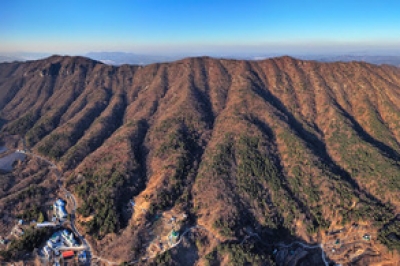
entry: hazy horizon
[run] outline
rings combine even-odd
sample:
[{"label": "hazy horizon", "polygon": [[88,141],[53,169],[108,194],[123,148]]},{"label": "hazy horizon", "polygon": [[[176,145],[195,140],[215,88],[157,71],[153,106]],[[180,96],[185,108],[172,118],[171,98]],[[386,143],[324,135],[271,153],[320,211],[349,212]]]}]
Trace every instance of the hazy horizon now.
[{"label": "hazy horizon", "polygon": [[223,0],[185,1],[134,0],[103,1],[56,1],[44,0],[28,1],[16,0],[2,2],[0,10],[0,53],[14,53],[20,51],[42,53],[80,55],[90,52],[123,52],[158,55],[201,55],[263,53],[292,55],[310,53],[316,54],[349,53],[353,51],[366,51],[377,54],[400,54],[400,17],[397,13],[400,8],[400,1],[329,1],[297,1],[293,0],[281,1],[265,1],[235,2]]}]

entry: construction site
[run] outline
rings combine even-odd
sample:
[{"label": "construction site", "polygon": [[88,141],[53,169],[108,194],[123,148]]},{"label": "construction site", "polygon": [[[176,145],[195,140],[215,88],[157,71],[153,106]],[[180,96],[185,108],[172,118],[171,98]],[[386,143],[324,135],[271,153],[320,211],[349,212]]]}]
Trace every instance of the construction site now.
[{"label": "construction site", "polygon": [[327,257],[338,264],[347,265],[368,265],[394,262],[395,259],[389,255],[384,256],[381,251],[383,247],[382,246],[377,239],[377,233],[375,228],[369,223],[360,221],[347,226],[335,225],[331,226],[322,236],[323,249]]},{"label": "construction site", "polygon": [[156,215],[153,221],[146,224],[149,233],[147,241],[148,239],[147,255],[151,258],[177,244],[179,240],[180,236],[182,232],[184,222],[187,218],[185,214],[179,213],[175,213],[172,209],[159,215]]}]

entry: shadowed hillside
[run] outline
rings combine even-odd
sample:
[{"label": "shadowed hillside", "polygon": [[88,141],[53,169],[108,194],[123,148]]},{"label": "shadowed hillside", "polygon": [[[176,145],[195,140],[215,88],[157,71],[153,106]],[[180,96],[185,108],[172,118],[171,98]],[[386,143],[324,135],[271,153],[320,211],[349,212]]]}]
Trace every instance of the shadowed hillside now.
[{"label": "shadowed hillside", "polygon": [[[58,162],[67,177],[65,184],[78,198],[78,218],[91,218],[78,226],[89,235],[96,251],[113,261],[131,261],[144,252],[149,230],[144,226],[166,211],[174,210],[187,213],[190,223],[202,225],[215,235],[222,243],[209,243],[211,250],[196,248],[200,261],[215,263],[231,261],[241,264],[233,254],[242,254],[242,262],[251,262],[255,255],[273,261],[271,251],[261,246],[240,249],[236,246],[247,234],[249,228],[272,243],[293,239],[317,243],[334,224],[346,225],[363,221],[369,223],[378,233],[380,242],[390,249],[400,249],[400,221],[395,219],[400,209],[400,69],[392,66],[378,66],[360,62],[342,63],[320,63],[283,57],[261,61],[241,61],[205,58],[191,58],[171,63],[142,66],[111,66],[84,58],[53,56],[43,60],[20,63],[0,63],[0,118],[4,121],[2,136],[22,135],[31,149],[47,158]],[[19,184],[15,183],[0,187],[0,202],[5,205]],[[146,211],[127,216],[124,209],[131,198]],[[0,217],[16,214],[9,209],[0,210]],[[45,180],[32,181],[40,187]],[[382,246],[383,254],[388,251]]]}]

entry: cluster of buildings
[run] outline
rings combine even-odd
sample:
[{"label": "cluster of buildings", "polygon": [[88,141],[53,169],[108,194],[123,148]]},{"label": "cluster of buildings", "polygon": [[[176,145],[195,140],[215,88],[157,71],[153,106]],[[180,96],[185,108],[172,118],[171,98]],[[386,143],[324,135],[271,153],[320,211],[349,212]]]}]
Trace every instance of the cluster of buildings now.
[{"label": "cluster of buildings", "polygon": [[[74,256],[75,255],[74,251],[67,249],[69,248],[78,246],[78,243],[73,233],[66,229],[63,229],[65,230],[55,232],[51,237],[46,243],[46,244],[43,248],[43,255],[48,259],[49,259],[54,256],[53,255],[57,257],[61,255],[64,259],[67,259]],[[59,251],[63,250],[63,252]]]},{"label": "cluster of buildings", "polygon": [[61,225],[68,217],[68,213],[65,208],[66,203],[65,202],[65,201],[61,199],[57,199],[53,204],[52,207],[53,213],[52,217],[51,222],[46,221],[39,223],[35,223],[36,228],[51,227],[57,227]]},{"label": "cluster of buildings", "polygon": [[[55,232],[47,241],[45,245],[42,249],[42,256],[48,260],[46,261],[52,261],[53,259],[57,262],[60,259],[69,259],[74,258],[76,254],[79,262],[86,263],[88,259],[87,258],[87,251],[80,247],[78,242],[74,235],[71,231],[67,229],[63,229]],[[45,222],[35,225],[38,227],[59,227],[68,217],[68,213],[66,210],[66,202],[62,199],[58,198],[53,204],[52,207],[53,215],[52,222]]]}]

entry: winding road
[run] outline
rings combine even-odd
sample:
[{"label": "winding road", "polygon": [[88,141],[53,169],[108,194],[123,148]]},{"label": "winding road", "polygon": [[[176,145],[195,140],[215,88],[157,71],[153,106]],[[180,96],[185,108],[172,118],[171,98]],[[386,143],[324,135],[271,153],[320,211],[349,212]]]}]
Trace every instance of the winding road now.
[{"label": "winding road", "polygon": [[54,169],[57,180],[60,190],[64,193],[66,198],[69,199],[72,204],[72,211],[70,217],[70,225],[71,229],[75,235],[79,238],[82,244],[80,247],[77,247],[77,250],[86,250],[90,259],[98,260],[109,265],[118,265],[121,263],[110,261],[106,259],[95,255],[93,251],[94,250],[91,245],[83,236],[78,230],[75,225],[75,214],[77,207],[77,203],[75,196],[62,185],[62,178],[63,176],[60,170],[55,163],[39,155],[34,153],[27,150],[24,143],[25,154],[39,159],[45,162],[50,165],[50,167]]},{"label": "winding road", "polygon": [[63,176],[60,170],[56,165],[56,164],[49,160],[39,155],[27,150],[25,144],[25,142],[23,142],[24,150],[25,150],[25,154],[33,157],[43,161],[50,165],[50,168],[54,169],[55,174],[57,178],[57,182],[61,191],[64,193],[66,198],[69,199],[72,204],[72,211],[70,217],[70,226],[73,232],[80,240],[82,244],[80,247],[77,247],[77,250],[87,250],[89,257],[88,255],[89,258],[94,257],[91,245],[87,242],[80,232],[77,229],[75,225],[75,214],[77,206],[76,201],[76,199],[74,195],[64,187],[62,185],[62,178]]}]

